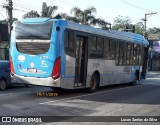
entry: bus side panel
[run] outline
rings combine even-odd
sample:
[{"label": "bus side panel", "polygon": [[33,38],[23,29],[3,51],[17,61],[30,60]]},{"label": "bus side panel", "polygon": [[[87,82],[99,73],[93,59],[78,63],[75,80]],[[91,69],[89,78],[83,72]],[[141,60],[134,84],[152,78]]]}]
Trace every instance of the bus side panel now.
[{"label": "bus side panel", "polygon": [[129,76],[129,74],[127,78],[127,74],[124,73],[124,66],[115,66],[117,67],[116,70],[117,70],[115,74],[116,74],[114,83],[110,83],[113,84],[120,84],[127,81],[129,79],[127,79]]},{"label": "bus side panel", "polygon": [[74,84],[75,70],[75,58],[72,57],[66,54],[65,56],[66,60],[65,61],[65,65],[63,65],[64,70],[64,74],[62,76],[61,82],[61,86],[62,88],[73,89],[74,88]]},{"label": "bus side panel", "polygon": [[125,83],[130,81],[130,66],[116,66],[115,61],[116,60],[106,60],[104,66],[103,81],[105,81],[104,85],[109,85],[116,84]]},{"label": "bus side panel", "polygon": [[114,84],[115,83],[117,78],[116,75],[117,71],[117,67],[115,65],[115,61],[113,60],[105,60],[104,63],[103,78],[104,82],[105,80],[104,85]]},{"label": "bus side panel", "polygon": [[74,85],[75,66],[75,58],[74,58],[70,56],[65,53],[65,49],[64,49],[66,39],[65,41],[65,29],[67,28],[67,24],[66,23],[60,26],[64,26],[62,27],[61,28],[61,33],[60,42],[61,52],[60,50],[61,54],[61,84],[60,82],[61,88],[71,89],[75,88],[73,87]]},{"label": "bus side panel", "polygon": [[104,60],[102,59],[88,59],[88,63],[87,74],[86,87],[89,87],[90,85],[91,78],[94,72],[97,71],[99,72],[100,76],[100,83],[99,83],[101,87],[103,84],[103,74],[104,64]]}]

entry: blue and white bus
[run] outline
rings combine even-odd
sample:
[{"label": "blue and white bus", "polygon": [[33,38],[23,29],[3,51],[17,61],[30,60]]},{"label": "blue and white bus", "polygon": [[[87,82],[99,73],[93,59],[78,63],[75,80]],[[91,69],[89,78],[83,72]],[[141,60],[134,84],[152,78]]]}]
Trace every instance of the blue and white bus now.
[{"label": "blue and white bus", "polygon": [[11,37],[10,52],[10,64],[11,70],[12,82],[17,83],[26,83],[35,85],[48,86],[52,88],[60,88],[71,89],[88,88],[92,92],[96,90],[100,86],[123,83],[135,83],[139,80],[146,78],[147,61],[148,47],[149,43],[144,37],[138,34],[128,32],[116,31],[108,31],[99,29],[84,25],[79,24],[65,20],[61,20],[46,18],[29,18],[27,19],[23,19],[14,23]]}]

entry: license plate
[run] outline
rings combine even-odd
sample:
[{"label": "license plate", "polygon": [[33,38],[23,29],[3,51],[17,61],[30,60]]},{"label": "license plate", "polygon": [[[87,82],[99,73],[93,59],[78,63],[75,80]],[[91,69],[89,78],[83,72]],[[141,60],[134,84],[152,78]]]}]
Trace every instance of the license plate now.
[{"label": "license plate", "polygon": [[29,72],[36,73],[37,71],[37,69],[35,68],[27,68],[28,73]]}]

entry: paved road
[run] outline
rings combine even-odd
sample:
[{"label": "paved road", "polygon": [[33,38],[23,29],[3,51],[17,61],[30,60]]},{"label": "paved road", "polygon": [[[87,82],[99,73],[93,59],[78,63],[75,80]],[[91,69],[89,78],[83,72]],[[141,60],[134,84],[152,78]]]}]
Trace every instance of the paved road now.
[{"label": "paved road", "polygon": [[[83,90],[65,91],[53,91],[49,88],[43,87],[35,87],[27,88],[23,86],[11,88],[5,91],[0,91],[0,116],[58,116],[160,116],[160,74],[158,73],[149,72],[147,80],[143,81],[136,86],[132,86],[124,84],[118,85],[109,86],[101,88],[95,93],[89,94]],[[46,94],[50,94],[52,93],[55,95],[50,96]],[[132,123],[125,123],[128,124],[134,124]],[[42,94],[39,96],[36,94]],[[123,124],[122,122],[117,124]],[[154,124],[156,123],[151,123]]]}]

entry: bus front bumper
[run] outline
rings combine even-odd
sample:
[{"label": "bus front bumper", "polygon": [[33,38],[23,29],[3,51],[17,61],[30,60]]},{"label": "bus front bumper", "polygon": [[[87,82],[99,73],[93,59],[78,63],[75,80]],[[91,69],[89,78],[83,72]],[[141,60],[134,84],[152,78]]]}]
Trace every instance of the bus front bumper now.
[{"label": "bus front bumper", "polygon": [[60,78],[59,78],[55,80],[51,77],[45,78],[40,78],[32,77],[28,77],[20,76],[16,74],[12,75],[14,76],[11,75],[11,82],[15,84],[17,83],[20,84],[18,83],[26,84],[30,84],[44,86],[56,87],[60,87]]}]

